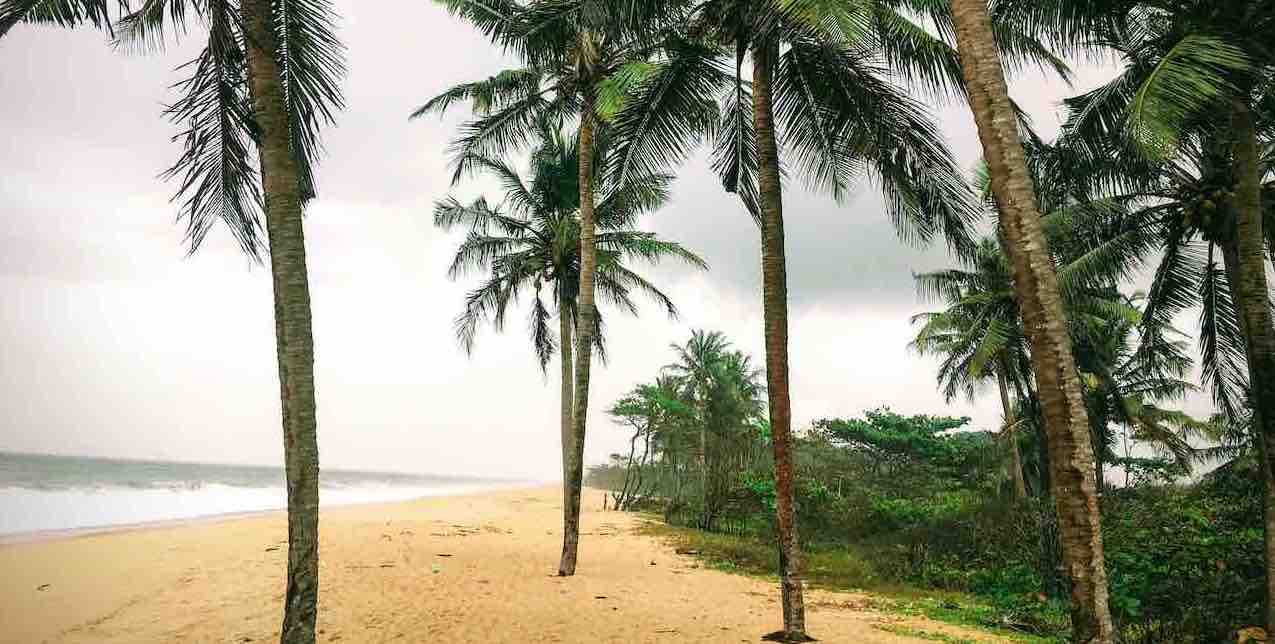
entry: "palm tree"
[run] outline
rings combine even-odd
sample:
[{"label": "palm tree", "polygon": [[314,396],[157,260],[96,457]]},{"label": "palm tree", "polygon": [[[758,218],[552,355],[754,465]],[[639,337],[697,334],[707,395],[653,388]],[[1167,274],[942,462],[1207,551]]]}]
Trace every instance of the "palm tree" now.
[{"label": "palm tree", "polygon": [[726,447],[737,442],[738,434],[751,432],[751,425],[763,413],[761,373],[752,367],[750,357],[731,348],[731,344],[722,333],[695,330],[684,345],[670,344],[678,360],[664,367],[665,373],[676,378],[683,398],[694,413],[698,442],[701,494],[699,526],[704,529],[711,529],[729,485],[726,475],[732,468]]},{"label": "palm tree", "polygon": [[986,380],[995,379],[999,391],[1003,414],[1002,437],[1009,445],[1011,458],[1010,473],[1016,501],[1026,498],[1027,492],[1016,430],[1015,407],[1010,401],[1009,382],[1021,391],[1026,377],[1021,367],[1028,362],[1028,351],[1017,306],[1014,300],[1008,262],[997,241],[984,238],[970,261],[968,270],[952,269],[916,275],[918,289],[923,298],[941,300],[948,307],[941,311],[923,313],[913,317],[912,323],[922,325],[910,346],[920,354],[941,358],[937,380],[948,403],[960,395],[972,401]]},{"label": "palm tree", "polygon": [[1020,139],[1015,111],[1010,100],[986,0],[952,0],[952,19],[970,102],[989,170],[992,188],[1001,213],[1000,228],[1012,266],[1015,295],[1031,347],[1031,358],[1049,444],[1050,481],[1058,516],[1064,566],[1070,573],[1073,638],[1080,642],[1110,643],[1114,636],[1108,597],[1089,422],[1066,327],[1061,292],[1040,217],[1033,181]]},{"label": "palm tree", "polygon": [[595,304],[598,266],[595,169],[605,162],[594,155],[605,147],[596,144],[609,111],[622,96],[632,74],[629,65],[642,56],[647,43],[640,35],[663,24],[669,15],[665,2],[653,0],[539,0],[526,3],[515,0],[436,0],[458,17],[470,23],[506,51],[519,56],[521,65],[480,81],[457,85],[427,102],[412,114],[413,118],[433,112],[444,113],[455,101],[470,100],[476,117],[462,126],[462,133],[453,144],[456,181],[480,159],[523,148],[533,139],[538,122],[570,118],[577,119],[579,152],[580,278],[576,306],[578,344],[574,374],[572,452],[564,485],[564,540],[558,574],[566,577],[574,574],[577,560],[584,447],[592,354],[598,324]]},{"label": "palm tree", "polygon": [[[208,42],[200,54],[184,67],[191,75],[177,85],[184,94],[165,114],[182,128],[183,154],[165,176],[178,178],[190,250],[194,253],[215,223],[224,222],[247,255],[258,260],[268,245],[274,294],[277,356],[280,380],[287,493],[289,550],[281,643],[314,642],[318,591],[318,469],[311,313],[302,221],[304,203],[315,195],[311,167],[317,155],[319,131],[343,105],[338,82],[344,74],[343,49],[334,32],[334,13],[326,0],[244,0],[238,5],[220,0],[174,3],[149,0],[119,21],[118,43],[157,46],[192,13],[208,27]],[[20,21],[76,26],[85,23],[112,29],[106,0],[14,0],[0,6],[0,36]],[[253,168],[249,144],[256,144],[258,168]],[[264,243],[260,218],[265,213]]]},{"label": "palm tree", "polygon": [[[577,186],[580,149],[574,136],[564,136],[554,125],[541,123],[540,146],[532,155],[530,181],[524,181],[508,163],[487,157],[473,157],[468,162],[499,180],[506,193],[497,206],[480,197],[467,205],[450,196],[435,204],[435,224],[447,231],[460,225],[470,232],[458,249],[448,274],[453,278],[477,271],[488,275],[482,284],[467,295],[464,310],[456,321],[457,335],[466,351],[472,351],[478,326],[487,321],[502,330],[509,307],[526,291],[533,292],[529,332],[541,368],[545,370],[555,351],[561,352],[561,421],[564,477],[570,477],[572,461],[578,450],[572,430],[572,358],[575,333],[579,323],[578,309],[581,262],[579,193]],[[602,299],[631,314],[638,313],[633,294],[646,294],[675,318],[677,311],[669,297],[624,264],[635,259],[654,264],[672,256],[700,269],[707,267],[701,258],[679,245],[630,227],[642,213],[654,211],[668,200],[669,175],[653,175],[619,186],[610,186],[597,203],[597,287]],[[604,358],[603,335],[599,331],[590,341]],[[560,322],[556,343],[548,323],[554,314]],[[551,292],[552,309],[542,300],[542,288]]]},{"label": "palm tree", "polygon": [[706,332],[702,330],[694,330],[691,337],[684,346],[674,343],[670,346],[679,360],[666,366],[665,371],[677,377],[686,398],[696,412],[698,428],[698,457],[701,485],[701,505],[700,528],[710,529],[714,509],[710,501],[708,432],[711,400],[723,361],[729,350],[730,344],[721,332]]},{"label": "palm tree", "polygon": [[[957,86],[954,51],[909,18],[906,10],[890,2],[832,4],[783,0],[705,0],[692,3],[679,20],[684,28],[666,37],[662,57],[645,66],[632,96],[615,115],[617,150],[612,157],[613,175],[653,171],[684,159],[694,143],[707,134],[714,142],[713,163],[728,191],[738,193],[761,231],[767,386],[775,473],[784,628],[768,638],[805,642],[802,566],[793,513],[793,475],[788,354],[787,289],[780,164],[780,146],[793,157],[791,166],[812,184],[840,198],[861,172],[880,180],[892,219],[906,239],[926,243],[939,234],[965,253],[972,247],[966,228],[977,217],[970,196],[925,109],[890,80],[892,72],[936,90]],[[751,62],[752,83],[742,81],[743,59]]]},{"label": "palm tree", "polygon": [[[1127,62],[1122,74],[1107,86],[1075,100],[1076,115],[1070,128],[1078,138],[1105,138],[1145,156],[1160,161],[1186,155],[1196,161],[1200,180],[1183,187],[1209,189],[1192,210],[1201,215],[1175,228],[1190,237],[1198,228],[1210,242],[1210,266],[1202,283],[1218,288],[1224,275],[1230,305],[1235,308],[1234,329],[1241,341],[1233,361],[1247,363],[1247,395],[1267,486],[1265,512],[1268,603],[1266,609],[1267,628],[1275,628],[1275,336],[1266,271],[1266,247],[1272,245],[1270,194],[1262,185],[1270,167],[1269,143],[1271,132],[1271,78],[1275,71],[1275,53],[1269,48],[1269,33],[1275,26],[1275,6],[1260,0],[1240,0],[1224,3],[1200,0],[1170,3],[1132,2],[1128,0],[1082,7],[1078,14],[1088,19],[1096,41],[1114,50]],[[1220,250],[1222,275],[1212,274],[1212,246]],[[1234,420],[1246,414],[1229,402],[1224,409]],[[1165,238],[1168,246],[1180,246],[1183,236]],[[1204,146],[1192,140],[1204,136]],[[1206,154],[1193,154],[1202,146]]]}]

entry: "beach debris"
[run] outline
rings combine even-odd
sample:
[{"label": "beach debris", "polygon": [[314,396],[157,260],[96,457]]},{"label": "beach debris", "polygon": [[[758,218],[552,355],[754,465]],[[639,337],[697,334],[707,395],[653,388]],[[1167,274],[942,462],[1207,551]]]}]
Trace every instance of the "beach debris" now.
[{"label": "beach debris", "polygon": [[696,555],[701,554],[701,550],[683,547],[679,547],[675,549],[676,554],[689,555]]},{"label": "beach debris", "polygon": [[449,558],[455,556],[451,553],[436,553],[436,556],[441,557]]},{"label": "beach debris", "polygon": [[657,633],[677,633],[679,629],[673,628],[667,628],[665,629],[658,629],[653,632]]},{"label": "beach debris", "polygon": [[276,545],[272,545],[274,546],[269,546],[265,548],[265,552],[272,552],[280,550],[280,546]]},{"label": "beach debris", "polygon": [[49,590],[51,588],[51,584],[46,583],[39,585],[36,589],[36,590],[41,592]]},{"label": "beach debris", "polygon": [[596,594],[595,599],[601,600],[609,598],[605,595],[597,595]]},{"label": "beach debris", "polygon": [[649,565],[654,566],[658,565],[657,564],[657,562],[653,560],[651,560]]},{"label": "beach debris", "polygon": [[391,535],[386,533],[381,534],[381,539],[387,541],[391,541],[393,540]]},{"label": "beach debris", "polygon": [[441,573],[442,569],[441,565],[435,564],[431,565],[431,571],[434,575],[435,574]]}]

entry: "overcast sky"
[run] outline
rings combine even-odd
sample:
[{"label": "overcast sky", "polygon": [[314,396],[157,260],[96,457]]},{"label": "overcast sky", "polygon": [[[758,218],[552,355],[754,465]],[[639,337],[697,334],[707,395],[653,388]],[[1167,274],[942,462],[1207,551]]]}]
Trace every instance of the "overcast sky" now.
[{"label": "overcast sky", "polygon": [[[198,51],[198,32],[159,56],[114,53],[101,33],[18,26],[0,44],[0,387],[0,450],[243,463],[280,463],[282,453],[269,274],[242,257],[223,230],[216,231],[196,256],[187,258],[170,185],[156,177],[177,158],[176,128],[160,117],[179,65]],[[340,3],[340,35],[348,45],[347,109],[325,137],[328,154],[320,169],[320,197],[310,207],[305,221],[312,281],[321,461],[327,467],[379,468],[436,473],[553,478],[559,472],[558,383],[540,374],[519,315],[502,336],[486,329],[472,358],[457,348],[451,324],[471,283],[452,283],[444,275],[458,237],[431,228],[430,204],[450,191],[445,147],[461,116],[408,122],[407,115],[424,100],[451,84],[494,73],[504,62],[481,37],[428,2]],[[793,405],[797,423],[888,405],[901,412],[970,415],[976,427],[995,427],[1000,409],[991,390],[976,404],[945,404],[934,388],[934,364],[908,353],[909,316],[924,309],[913,292],[911,273],[947,265],[943,249],[909,249],[895,238],[871,185],[864,183],[855,198],[839,205],[791,186],[786,194]],[[670,360],[667,344],[685,340],[692,328],[720,330],[761,361],[762,341],[758,232],[734,198],[722,192],[701,155],[680,171],[671,204],[643,224],[698,251],[713,267],[707,275],[672,266],[651,272],[682,310],[676,322],[647,305],[640,320],[608,315],[610,363],[594,375],[587,459],[596,463],[627,442],[600,410]],[[1045,135],[1057,131],[1060,98],[1105,80],[1108,69],[1084,67],[1074,90],[1031,73],[1016,80],[1012,90]],[[963,104],[938,107],[943,132],[965,169],[980,156],[974,128]],[[460,186],[458,195],[498,194],[489,183]]]}]

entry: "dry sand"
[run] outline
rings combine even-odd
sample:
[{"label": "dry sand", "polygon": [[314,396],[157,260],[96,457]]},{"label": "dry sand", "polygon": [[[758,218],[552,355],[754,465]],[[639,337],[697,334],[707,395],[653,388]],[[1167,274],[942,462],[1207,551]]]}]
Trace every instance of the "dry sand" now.
[{"label": "dry sand", "polygon": [[[320,642],[511,642],[753,642],[779,625],[778,590],[774,583],[702,568],[657,539],[634,534],[640,520],[628,514],[601,510],[602,492],[587,491],[579,570],[574,578],[554,577],[560,545],[561,497],[559,489],[541,488],[426,499],[412,502],[325,509],[321,521],[321,595],[318,628]],[[281,512],[244,518],[153,527],[0,546],[0,642],[269,642],[277,639],[283,589],[286,524]],[[881,630],[882,625],[893,624],[980,641],[1000,641],[976,631],[862,609],[862,596],[816,591],[807,593],[809,631],[825,642],[920,642]]]}]

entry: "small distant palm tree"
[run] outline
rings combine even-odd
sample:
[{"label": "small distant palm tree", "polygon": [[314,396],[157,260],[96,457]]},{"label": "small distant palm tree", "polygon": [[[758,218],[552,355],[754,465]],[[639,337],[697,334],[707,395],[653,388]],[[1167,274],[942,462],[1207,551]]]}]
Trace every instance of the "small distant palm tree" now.
[{"label": "small distant palm tree", "polygon": [[947,308],[941,311],[923,313],[913,317],[912,323],[922,325],[910,346],[920,354],[935,356],[941,360],[937,377],[941,391],[948,402],[960,396],[973,400],[985,381],[994,378],[997,384],[1003,413],[1002,436],[1009,446],[1011,455],[1010,474],[1016,499],[1023,500],[1027,494],[1018,439],[1015,409],[1009,395],[1010,383],[1021,392],[1030,373],[1022,368],[1028,364],[1029,351],[1012,288],[1008,262],[996,240],[983,239],[966,269],[951,269],[916,275],[918,289],[924,298],[940,300]]},{"label": "small distant palm tree", "polygon": [[[467,204],[449,196],[435,204],[435,224],[445,230],[462,227],[469,233],[457,250],[448,274],[454,279],[475,272],[485,274],[485,281],[467,295],[464,310],[456,319],[457,336],[467,352],[472,350],[479,327],[487,321],[501,331],[511,306],[517,306],[521,294],[531,295],[529,333],[540,367],[545,370],[555,351],[561,355],[561,428],[565,484],[570,484],[570,467],[579,448],[573,428],[573,383],[572,358],[578,336],[581,257],[577,141],[548,125],[541,125],[541,146],[532,154],[530,179],[526,181],[506,162],[482,156],[472,157],[469,163],[500,181],[506,193],[496,205],[481,197]],[[662,306],[670,316],[677,316],[673,302],[652,283],[629,268],[628,263],[641,261],[653,264],[672,257],[704,270],[704,260],[680,245],[631,227],[639,215],[656,210],[667,201],[670,176],[653,174],[600,194],[597,207],[597,286],[601,299],[630,314],[638,313],[634,295],[644,295]],[[606,357],[601,331],[590,338],[601,357]],[[556,340],[549,321],[556,315],[559,326]]]},{"label": "small distant palm tree", "polygon": [[739,445],[750,450],[756,443],[750,439],[753,426],[764,412],[762,373],[752,365],[750,356],[734,349],[723,333],[694,330],[685,344],[670,344],[678,360],[664,367],[664,374],[675,379],[677,389],[691,411],[698,435],[698,460],[701,488],[700,527],[710,530],[730,483],[724,470],[739,469],[737,461],[733,469],[728,461],[730,447]]}]

